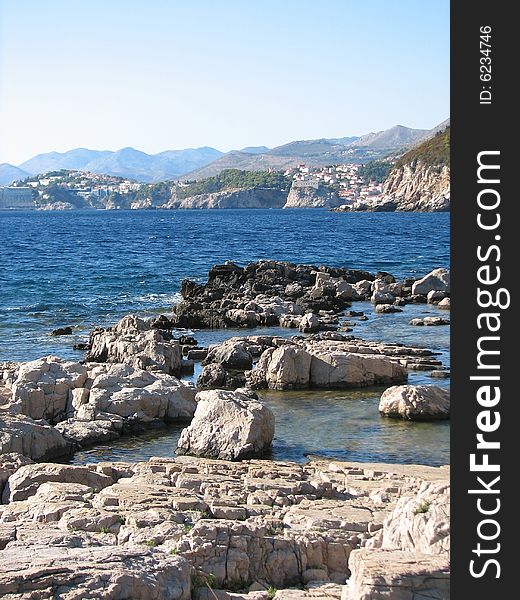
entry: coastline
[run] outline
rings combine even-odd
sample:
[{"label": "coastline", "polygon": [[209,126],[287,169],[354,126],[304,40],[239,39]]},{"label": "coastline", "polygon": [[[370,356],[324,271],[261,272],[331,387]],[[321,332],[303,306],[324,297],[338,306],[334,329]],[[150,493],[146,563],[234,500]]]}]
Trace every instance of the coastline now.
[{"label": "coastline", "polygon": [[[348,393],[366,415],[362,391],[380,396],[378,421],[390,424],[397,418],[420,429],[416,420],[446,419],[447,379],[425,379],[430,372],[450,377],[439,354],[423,347],[364,339],[356,334],[373,325],[373,334],[401,315],[447,313],[436,305],[449,301],[449,271],[440,268],[418,278],[397,280],[389,273],[261,260],[243,267],[228,262],[211,268],[207,284],[186,280],[181,284],[182,299],[170,313],[146,320],[129,314],[112,327],[92,329],[84,361],[74,362],[51,357],[5,368],[1,392],[3,503],[0,507],[0,530],[5,550],[0,552],[0,590],[17,595],[26,593],[25,580],[38,581],[37,589],[65,585],[74,569],[75,583],[69,597],[148,598],[152,592],[159,598],[227,598],[255,600],[328,597],[357,600],[380,588],[382,576],[390,594],[398,594],[413,580],[418,589],[446,591],[449,585],[449,467],[345,460],[311,456],[304,462],[262,458],[272,445],[277,420],[264,395],[281,394],[282,414],[288,414],[288,398],[294,394],[296,406],[305,393],[326,398],[336,389],[342,403]],[[166,456],[71,465],[51,462],[79,449],[107,445],[136,429],[144,430],[162,421],[180,425],[176,456]],[[398,415],[384,415],[383,396],[393,389],[402,396]],[[219,342],[201,346],[196,338],[207,327],[217,327]],[[437,331],[443,327],[417,327],[411,319],[408,330]],[[432,316],[431,325],[444,325],[447,320]],[[365,303],[372,307],[368,317],[358,306]],[[431,424],[431,428],[443,427],[442,420]],[[303,432],[313,436],[309,422]],[[50,565],[60,565],[60,575]]]}]

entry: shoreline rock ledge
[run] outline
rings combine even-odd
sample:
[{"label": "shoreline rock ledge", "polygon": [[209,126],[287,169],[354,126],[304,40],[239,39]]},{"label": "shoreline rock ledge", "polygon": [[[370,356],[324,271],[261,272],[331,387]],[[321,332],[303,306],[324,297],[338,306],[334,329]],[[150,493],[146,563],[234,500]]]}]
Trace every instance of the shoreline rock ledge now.
[{"label": "shoreline rock ledge", "polygon": [[449,469],[423,466],[343,462],[316,458],[305,464],[259,460],[236,462],[189,457],[155,458],[139,463],[116,462],[74,466],[49,463],[25,464],[11,456],[8,462],[10,471],[0,511],[0,597],[21,600],[28,598],[75,600],[94,598],[101,600],[204,600],[216,597],[231,600],[295,600],[308,598],[362,600],[378,598],[382,589],[389,600],[417,597],[449,600]]}]

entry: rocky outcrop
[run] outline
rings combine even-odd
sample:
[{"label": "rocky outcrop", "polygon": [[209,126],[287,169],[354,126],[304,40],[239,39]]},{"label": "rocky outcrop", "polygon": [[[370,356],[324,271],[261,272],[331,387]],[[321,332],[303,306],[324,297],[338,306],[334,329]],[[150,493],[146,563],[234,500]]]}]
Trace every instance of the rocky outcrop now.
[{"label": "rocky outcrop", "polygon": [[449,325],[451,320],[439,317],[429,316],[422,318],[415,318],[410,321],[409,324],[415,326],[436,326]]},{"label": "rocky outcrop", "polygon": [[294,181],[291,186],[284,208],[333,208],[341,205],[342,201],[337,192],[317,181]]},{"label": "rocky outcrop", "polygon": [[95,417],[99,412],[119,416],[125,419],[132,419],[141,422],[149,422],[155,420],[168,420],[189,419],[193,416],[195,409],[195,391],[194,387],[178,380],[175,377],[158,372],[153,373],[134,368],[128,365],[117,364],[115,365],[96,365],[89,373],[92,382],[86,401],[78,405],[76,416],[85,420],[91,415]]},{"label": "rocky outcrop", "polygon": [[64,361],[55,357],[46,357],[39,360],[12,366],[4,371],[4,385],[0,387],[0,421],[2,428],[0,435],[0,447],[3,452],[20,452],[36,460],[44,460],[69,454],[72,448],[83,447],[115,439],[136,425],[160,421],[186,421],[192,418],[196,407],[194,386],[183,382],[159,370],[153,372],[134,368],[128,364],[96,363],[81,364]]},{"label": "rocky outcrop", "polygon": [[379,411],[383,416],[418,421],[426,421],[444,419],[449,419],[450,415],[450,394],[448,390],[434,385],[402,385],[387,388],[382,394],[379,405]]},{"label": "rocky outcrop", "polygon": [[150,321],[146,321],[133,315],[127,315],[115,327],[104,329],[95,329],[90,336],[90,349],[86,357],[87,361],[96,362],[124,363],[138,369],[160,371],[173,375],[178,375],[181,370],[181,356],[179,343],[171,338],[167,332],[153,327]]},{"label": "rocky outcrop", "polygon": [[73,391],[84,386],[87,376],[87,371],[85,366],[78,363],[63,360],[57,357],[49,356],[40,359],[22,364],[17,371],[17,376],[12,387],[12,405],[15,405],[18,411],[34,419],[44,419],[52,422],[64,417],[67,411],[67,403]]},{"label": "rocky outcrop", "polygon": [[269,208],[282,208],[286,201],[287,193],[279,189],[263,188],[253,188],[243,189],[230,189],[218,192],[198,195],[183,199],[172,198],[163,208],[193,209],[216,209]]},{"label": "rocky outcrop", "polygon": [[43,483],[56,482],[62,484],[80,484],[86,486],[96,492],[114,483],[114,479],[108,475],[96,472],[85,466],[79,467],[50,463],[41,463],[37,464],[30,464],[22,466],[14,473],[9,478],[3,492],[2,500],[4,504],[15,501],[26,500],[35,494]]},{"label": "rocky outcrop", "polygon": [[327,332],[304,339],[285,340],[283,344],[266,348],[254,368],[245,374],[249,386],[257,390],[265,387],[282,390],[312,387],[335,388],[362,387],[395,383],[405,381],[407,377],[407,369],[418,369],[431,370],[439,367],[441,363],[434,358],[432,351],[401,346],[380,344],[358,339],[351,336]]},{"label": "rocky outcrop", "polygon": [[17,471],[21,467],[28,464],[32,464],[32,460],[26,456],[15,452],[10,453],[0,453],[0,497],[1,499],[5,484],[11,475]]},{"label": "rocky outcrop", "polygon": [[216,390],[201,392],[197,396],[197,408],[192,422],[181,434],[176,453],[230,460],[239,460],[261,455],[269,448],[273,439],[275,426],[273,414],[269,408],[243,393]]},{"label": "rocky outcrop", "polygon": [[437,482],[426,482],[422,484],[416,496],[399,498],[396,506],[384,522],[381,539],[381,548],[386,549],[395,549],[428,554],[449,554],[450,548],[450,481],[439,481]]},{"label": "rocky outcrop", "polygon": [[[207,284],[202,285],[189,280],[184,280],[181,287],[182,301],[175,306],[172,320],[173,326],[189,328],[278,326],[284,317],[292,318],[310,312],[317,313],[321,310],[339,312],[348,307],[353,296],[351,284],[364,280],[372,280],[373,276],[369,272],[346,269],[300,265],[278,261],[261,261],[249,264],[244,268],[232,263],[217,265],[209,271]],[[317,284],[322,276],[330,276],[327,285]]]}]

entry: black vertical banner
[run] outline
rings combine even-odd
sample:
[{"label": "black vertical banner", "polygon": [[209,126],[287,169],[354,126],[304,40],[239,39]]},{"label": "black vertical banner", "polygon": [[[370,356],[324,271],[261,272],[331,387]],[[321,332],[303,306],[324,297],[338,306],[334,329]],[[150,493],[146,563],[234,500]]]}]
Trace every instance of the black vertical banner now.
[{"label": "black vertical banner", "polygon": [[512,191],[513,179],[520,175],[520,154],[516,146],[518,118],[512,109],[518,70],[515,64],[520,33],[509,1],[453,0],[451,20],[451,131],[452,219],[451,239],[452,257],[452,440],[451,451],[452,473],[452,597],[456,600],[507,600],[518,596],[512,581],[519,569],[511,566],[516,556],[516,538],[519,528],[512,511],[519,503],[513,488],[517,480],[516,464],[519,454],[520,431],[513,433],[518,424],[520,399],[513,389],[514,369],[520,373],[517,356],[512,343],[520,330],[513,312],[517,304],[512,288],[516,280],[512,262],[518,260],[520,237],[514,209],[518,204],[518,193]]}]

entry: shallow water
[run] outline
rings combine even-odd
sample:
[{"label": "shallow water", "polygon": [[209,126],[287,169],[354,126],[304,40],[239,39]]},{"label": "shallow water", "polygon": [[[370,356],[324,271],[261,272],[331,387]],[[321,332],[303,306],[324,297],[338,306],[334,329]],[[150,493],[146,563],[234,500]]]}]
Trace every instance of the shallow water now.
[{"label": "shallow water", "polygon": [[[285,392],[263,391],[259,392],[260,399],[274,411],[276,423],[276,432],[271,453],[266,458],[304,462],[307,454],[317,454],[345,460],[364,462],[396,462],[400,463],[440,465],[449,463],[449,422],[423,423],[413,423],[380,417],[378,410],[379,397],[384,388],[372,388],[368,390],[323,391],[311,390]],[[71,464],[106,461],[131,461],[146,460],[153,456],[173,457],[183,425],[168,425],[162,429],[149,431],[138,436],[126,437],[106,445],[79,452],[71,459]]]},{"label": "shallow water", "polygon": [[[179,297],[180,282],[187,277],[203,281],[212,265],[229,259],[242,264],[263,258],[392,272],[396,277],[421,276],[437,266],[449,266],[449,214],[331,213],[321,210],[225,210],[219,211],[105,211],[43,212],[0,211],[0,236],[3,254],[0,263],[0,360],[30,360],[49,353],[78,361],[84,354],[72,349],[73,343],[84,339],[95,325],[111,325],[128,312],[148,315],[167,312]],[[272,458],[305,461],[305,454],[314,453],[353,460],[437,464],[449,463],[449,423],[409,423],[381,418],[377,411],[380,389],[356,391],[261,392],[262,399],[273,409],[277,423]],[[370,303],[354,303],[353,310],[364,310],[370,319],[364,323],[354,318],[352,335],[369,339],[417,345],[435,350],[445,366],[449,367],[449,327],[412,327],[407,322],[417,316],[446,313],[428,305],[408,305],[401,314],[376,315]],[[73,464],[104,460],[144,460],[152,456],[173,456],[182,426],[171,425],[75,454]],[[295,330],[273,328],[249,330],[214,330],[193,332],[201,345],[216,343],[234,335],[295,335]],[[449,386],[448,380],[433,380],[424,372],[411,372],[410,383],[436,383]],[[74,336],[50,337],[51,329],[68,325],[73,327]]]}]

